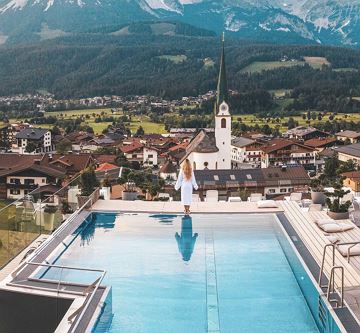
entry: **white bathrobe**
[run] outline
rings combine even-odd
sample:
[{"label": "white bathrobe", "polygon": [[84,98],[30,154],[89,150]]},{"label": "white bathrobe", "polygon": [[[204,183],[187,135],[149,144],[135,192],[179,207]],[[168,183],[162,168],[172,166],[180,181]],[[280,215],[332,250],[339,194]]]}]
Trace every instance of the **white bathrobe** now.
[{"label": "white bathrobe", "polygon": [[181,186],[181,201],[183,205],[191,205],[192,199],[193,187],[196,191],[198,188],[198,186],[195,179],[194,173],[192,173],[192,177],[188,180],[184,177],[183,172],[181,169],[176,184],[174,189],[179,190]]}]

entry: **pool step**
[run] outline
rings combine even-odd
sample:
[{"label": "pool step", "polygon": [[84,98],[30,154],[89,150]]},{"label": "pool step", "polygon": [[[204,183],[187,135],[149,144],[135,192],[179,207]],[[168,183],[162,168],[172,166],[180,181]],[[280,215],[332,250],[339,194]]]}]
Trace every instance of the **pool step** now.
[{"label": "pool step", "polygon": [[216,270],[215,255],[214,244],[213,231],[207,231],[205,238],[206,276],[206,289],[207,311],[207,333],[220,333],[220,326],[219,315],[218,300],[217,283]]}]

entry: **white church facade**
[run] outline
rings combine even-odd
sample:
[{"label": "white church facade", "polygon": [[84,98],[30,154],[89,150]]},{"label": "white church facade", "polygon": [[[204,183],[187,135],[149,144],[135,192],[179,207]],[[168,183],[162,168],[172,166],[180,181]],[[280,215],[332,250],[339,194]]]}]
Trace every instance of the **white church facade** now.
[{"label": "white church facade", "polygon": [[231,169],[231,116],[229,106],[229,97],[227,83],[225,61],[224,37],[223,39],[221,60],[217,91],[216,102],[214,107],[215,127],[213,131],[209,131],[204,129],[200,130],[191,141],[186,150],[186,153],[181,162],[188,158],[191,163],[194,170],[201,170],[205,169],[214,170],[220,169],[222,170]]}]

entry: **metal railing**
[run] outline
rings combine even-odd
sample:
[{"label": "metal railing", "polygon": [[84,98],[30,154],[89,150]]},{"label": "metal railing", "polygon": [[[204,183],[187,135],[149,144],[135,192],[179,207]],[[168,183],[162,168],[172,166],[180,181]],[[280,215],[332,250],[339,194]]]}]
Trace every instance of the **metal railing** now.
[{"label": "metal railing", "polygon": [[335,265],[335,244],[326,244],[324,247],[322,261],[319,274],[318,283],[320,287],[321,288],[325,288],[328,286],[326,285],[322,285],[322,279],[325,274],[324,273],[325,260],[326,260],[327,249],[330,248],[332,249],[332,267],[336,266]]},{"label": "metal railing", "polygon": [[[331,303],[336,303],[338,308],[341,307],[342,309],[344,306],[344,267],[342,266],[333,266],[331,269],[330,274],[330,278],[328,286],[326,296],[327,294],[327,300]],[[336,270],[340,270],[341,282],[341,287],[340,291],[336,290],[339,292],[340,296],[340,306],[339,305],[339,301],[337,298],[331,299],[331,294],[333,294],[336,292],[335,289],[335,285],[334,278]]]},{"label": "metal railing", "polygon": [[[74,215],[84,203],[76,194],[80,194],[80,190],[78,186],[80,175],[78,175],[67,184],[49,196],[40,193],[38,188],[19,199],[14,201],[0,209],[0,267],[4,266],[14,257],[22,251],[38,237],[43,234],[51,234],[58,229],[62,227],[62,223],[69,218],[73,218],[76,214]],[[88,205],[93,203],[98,197],[98,190],[91,195],[92,200],[88,201]]]},{"label": "metal railing", "polygon": [[[345,307],[344,306],[344,267],[339,265],[335,265],[335,254],[336,246],[341,245],[350,245],[347,243],[340,243],[336,245],[334,244],[326,244],[324,247],[322,261],[321,265],[318,279],[318,283],[321,289],[326,289],[326,297],[330,304],[335,302],[337,307]],[[330,276],[327,284],[322,285],[322,280],[325,276],[324,269],[327,253],[327,248],[331,248],[331,265]],[[340,291],[338,288],[336,291],[335,278],[335,274],[338,269],[340,272],[341,284]],[[340,298],[340,306],[339,305],[339,299],[330,297],[338,291]]]},{"label": "metal railing", "polygon": [[[20,269],[13,273],[13,278],[20,273],[20,271],[28,265],[33,266],[39,267],[44,267],[48,270],[53,269],[60,269],[60,276],[58,280],[44,280],[47,282],[56,282],[56,288],[48,288],[36,286],[35,284],[31,285],[30,289],[37,290],[55,292],[57,293],[57,297],[60,293],[60,286],[63,285],[71,286],[74,285],[77,287],[81,286],[78,284],[73,284],[69,282],[62,281],[63,271],[66,270],[85,272],[99,273],[100,275],[95,281],[89,284],[83,285],[84,289],[82,293],[77,292],[73,291],[61,290],[61,293],[68,294],[74,294],[79,296],[81,295],[86,297],[83,303],[79,308],[74,311],[67,317],[68,323],[72,325],[68,331],[68,333],[72,333],[76,331],[85,313],[95,296],[106,274],[106,270],[95,269],[89,268],[68,266],[62,265],[57,265],[42,263],[38,263],[27,261]],[[30,280],[44,282],[43,278],[37,279],[33,278]],[[15,285],[17,284],[9,283],[9,285]]]}]

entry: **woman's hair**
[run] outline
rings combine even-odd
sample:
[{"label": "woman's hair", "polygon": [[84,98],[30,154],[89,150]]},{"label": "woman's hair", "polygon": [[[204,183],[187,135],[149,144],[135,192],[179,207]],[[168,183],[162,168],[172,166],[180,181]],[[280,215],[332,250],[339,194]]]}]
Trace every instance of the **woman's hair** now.
[{"label": "woman's hair", "polygon": [[184,176],[186,180],[190,180],[192,176],[192,169],[191,164],[189,160],[190,159],[186,159],[184,163],[183,164],[182,168]]}]

